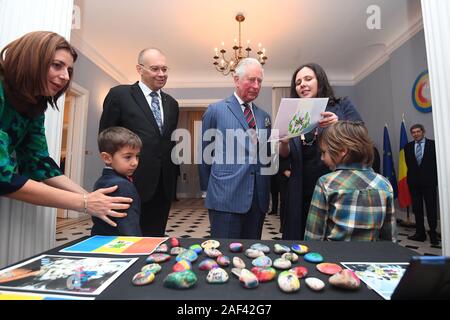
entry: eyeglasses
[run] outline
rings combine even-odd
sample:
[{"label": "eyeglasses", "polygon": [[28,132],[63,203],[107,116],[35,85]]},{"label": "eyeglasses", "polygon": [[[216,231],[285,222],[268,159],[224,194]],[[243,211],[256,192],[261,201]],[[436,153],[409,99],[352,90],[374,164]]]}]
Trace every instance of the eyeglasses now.
[{"label": "eyeglasses", "polygon": [[169,72],[169,68],[166,66],[146,66],[142,64],[138,64],[145,69],[146,69],[152,72],[157,73],[160,71],[165,74],[167,74]]}]

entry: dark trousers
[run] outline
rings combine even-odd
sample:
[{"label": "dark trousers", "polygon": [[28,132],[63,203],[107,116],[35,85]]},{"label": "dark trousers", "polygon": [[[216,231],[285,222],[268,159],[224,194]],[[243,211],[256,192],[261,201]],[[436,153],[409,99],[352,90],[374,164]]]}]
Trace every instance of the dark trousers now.
[{"label": "dark trousers", "polygon": [[163,182],[161,177],[160,177],[158,185],[154,194],[150,201],[144,202],[141,205],[141,214],[140,223],[143,236],[152,237],[159,237],[164,236],[169,214],[171,204],[171,200],[167,199],[163,187]]},{"label": "dark trousers", "polygon": [[288,178],[280,178],[279,184],[280,188],[280,233],[283,233],[282,228],[282,227],[284,224],[286,201],[286,197],[288,185]]},{"label": "dark trousers", "polygon": [[412,209],[415,216],[416,230],[416,234],[425,234],[424,215],[423,206],[423,202],[425,202],[428,223],[431,233],[434,233],[436,231],[437,223],[437,187],[413,187],[409,186],[410,191],[412,200]]},{"label": "dark trousers", "polygon": [[254,192],[250,210],[245,214],[227,212],[212,210],[208,210],[211,227],[211,237],[214,238],[241,239],[261,239],[262,232],[265,214],[259,207],[257,199],[256,192]]}]

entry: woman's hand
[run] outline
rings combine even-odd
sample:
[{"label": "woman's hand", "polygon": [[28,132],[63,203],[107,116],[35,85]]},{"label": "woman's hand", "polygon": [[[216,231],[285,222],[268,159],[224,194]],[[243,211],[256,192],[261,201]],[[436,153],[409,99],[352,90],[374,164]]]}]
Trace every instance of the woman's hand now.
[{"label": "woman's hand", "polygon": [[279,152],[280,156],[284,157],[288,157],[290,153],[289,140],[289,138],[284,138],[279,140],[280,144],[279,145]]},{"label": "woman's hand", "polygon": [[130,204],[133,200],[131,198],[123,197],[112,197],[105,195],[112,192],[113,192],[117,189],[117,185],[112,187],[99,189],[91,193],[87,194],[87,212],[91,215],[101,219],[112,226],[117,226],[117,224],[107,217],[110,216],[120,218],[124,217],[128,214],[124,213],[117,212],[114,210],[125,210],[129,208]]},{"label": "woman's hand", "polygon": [[322,129],[323,128],[327,127],[333,123],[337,122],[339,120],[337,115],[332,112],[326,111],[324,112],[322,112],[321,115],[323,117],[320,121],[319,119],[319,125]]}]

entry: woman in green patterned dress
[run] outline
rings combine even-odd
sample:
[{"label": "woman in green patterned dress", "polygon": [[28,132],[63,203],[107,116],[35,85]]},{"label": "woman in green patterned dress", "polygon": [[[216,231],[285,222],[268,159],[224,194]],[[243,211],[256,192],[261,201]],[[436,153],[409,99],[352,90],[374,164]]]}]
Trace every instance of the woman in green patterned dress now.
[{"label": "woman in green patterned dress", "polygon": [[71,45],[61,36],[53,32],[38,31],[27,34],[7,45],[0,53],[0,195],[38,205],[73,210],[91,214],[114,226],[116,224],[107,217],[122,217],[126,214],[115,211],[127,209],[132,199],[121,197],[112,197],[105,195],[114,191],[118,186],[98,190],[90,193],[64,175],[60,168],[49,155],[46,141],[44,124],[45,114],[48,104],[57,109],[56,101],[69,87],[77,54]]}]

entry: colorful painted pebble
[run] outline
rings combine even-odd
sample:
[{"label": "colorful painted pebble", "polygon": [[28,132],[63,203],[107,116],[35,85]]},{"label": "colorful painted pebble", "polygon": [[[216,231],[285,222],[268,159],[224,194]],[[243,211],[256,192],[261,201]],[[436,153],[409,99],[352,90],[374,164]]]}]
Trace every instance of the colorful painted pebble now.
[{"label": "colorful painted pebble", "polygon": [[187,250],[186,248],[180,247],[172,247],[170,251],[170,255],[178,255],[183,252]]},{"label": "colorful painted pebble", "polygon": [[342,270],[342,267],[336,264],[332,263],[321,263],[315,266],[321,272],[328,275],[332,275]]},{"label": "colorful painted pebble", "polygon": [[197,260],[198,256],[196,252],[192,250],[189,249],[181,253],[176,257],[176,261],[187,260],[191,262],[195,262]]},{"label": "colorful painted pebble", "polygon": [[233,261],[233,266],[237,268],[244,269],[246,266],[244,261],[239,257],[235,256],[234,258],[233,256],[232,263]]},{"label": "colorful painted pebble", "polygon": [[225,267],[229,266],[231,262],[229,257],[224,255],[220,255],[216,260],[219,266]]},{"label": "colorful painted pebble", "polygon": [[202,243],[201,246],[204,249],[215,249],[219,248],[220,244],[220,242],[216,240],[210,240],[212,239],[208,240],[207,240]]},{"label": "colorful painted pebble", "polygon": [[279,274],[277,282],[279,287],[283,292],[290,293],[298,291],[300,288],[300,281],[297,276],[293,273],[289,271],[284,271]]},{"label": "colorful painted pebble", "polygon": [[299,258],[297,254],[293,252],[288,252],[283,254],[282,253],[281,258],[291,261],[292,263],[296,263],[297,262]]},{"label": "colorful painted pebble", "polygon": [[174,237],[172,237],[172,239],[171,237],[169,241],[171,246],[172,247],[176,247],[180,246],[180,243],[178,239]]},{"label": "colorful painted pebble", "polygon": [[360,280],[354,272],[348,269],[343,269],[343,270],[337,273],[336,273],[329,278],[329,283],[337,287],[352,290],[358,289],[360,286]]},{"label": "colorful painted pebble", "polygon": [[234,253],[238,253],[243,251],[243,245],[242,243],[234,242],[229,244],[229,250]]},{"label": "colorful painted pebble", "polygon": [[306,254],[305,253],[304,259],[305,261],[313,263],[320,263],[324,260],[321,254],[315,252],[311,252]]},{"label": "colorful painted pebble", "polygon": [[175,272],[168,274],[166,278],[164,279],[163,284],[166,287],[176,289],[188,289],[192,287],[196,284],[197,280],[197,277],[193,271],[189,270],[184,270],[186,271],[179,272]]},{"label": "colorful painted pebble", "polygon": [[228,281],[229,277],[227,273],[224,269],[220,268],[212,268],[208,273],[207,278],[206,276],[206,281],[211,284],[220,284],[225,283]]},{"label": "colorful painted pebble", "polygon": [[157,253],[166,253],[168,252],[168,248],[167,244],[164,243],[160,245],[155,249],[156,254]]},{"label": "colorful painted pebble", "polygon": [[297,266],[292,268],[288,271],[290,271],[296,274],[299,279],[303,278],[304,277],[308,274],[308,269],[306,267],[302,266]]},{"label": "colorful painted pebble", "polygon": [[151,253],[146,259],[146,263],[150,264],[153,263],[161,263],[170,260],[170,256],[171,257],[169,254],[161,253]]},{"label": "colorful painted pebble", "polygon": [[205,254],[209,257],[212,258],[216,258],[221,255],[222,255],[222,252],[220,250],[216,249],[204,249]]},{"label": "colorful painted pebble", "polygon": [[311,290],[315,291],[319,291],[321,290],[325,287],[325,283],[321,280],[317,278],[313,277],[309,277],[305,279],[306,286],[307,285]]},{"label": "colorful painted pebble", "polygon": [[207,271],[218,267],[218,265],[216,261],[212,259],[208,258],[203,260],[199,263],[199,270],[203,271]]},{"label": "colorful painted pebble", "polygon": [[259,282],[255,274],[254,274],[250,271],[246,269],[242,269],[240,273],[239,281],[240,281],[244,288],[251,289],[258,287],[259,283]]},{"label": "colorful painted pebble", "polygon": [[198,244],[194,244],[190,246],[189,249],[194,251],[198,254],[196,255],[200,255],[202,252],[203,251],[201,246]]},{"label": "colorful painted pebble", "polygon": [[281,254],[290,252],[291,250],[288,246],[280,244],[275,244],[274,247],[274,252],[278,254]]},{"label": "colorful painted pebble", "polygon": [[274,267],[278,269],[285,270],[291,268],[292,264],[291,261],[288,260],[283,258],[278,258],[274,260],[273,265]]},{"label": "colorful painted pebble", "polygon": [[141,269],[142,272],[150,272],[155,274],[159,272],[161,270],[162,266],[156,263],[152,263],[150,264],[144,265]]},{"label": "colorful painted pebble", "polygon": [[140,272],[136,274],[135,274],[132,280],[132,283],[137,286],[148,285],[146,284],[152,283],[155,278],[155,274],[151,272]]},{"label": "colorful painted pebble", "polygon": [[265,253],[266,254],[270,252],[270,247],[264,244],[260,243],[256,243],[250,246],[251,250],[252,249],[261,251]]},{"label": "colorful painted pebble", "polygon": [[253,259],[258,257],[265,256],[264,252],[263,252],[259,250],[248,248],[250,249],[245,250],[245,255],[248,257]]},{"label": "colorful painted pebble", "polygon": [[307,253],[308,251],[309,253],[309,248],[307,246],[298,244],[294,244],[291,248],[295,253],[300,254],[302,255]]},{"label": "colorful painted pebble", "polygon": [[181,260],[174,264],[174,265],[172,268],[173,271],[176,272],[181,272],[187,270],[191,270],[192,268],[192,263],[186,260]]},{"label": "colorful painted pebble", "polygon": [[274,279],[276,275],[276,270],[272,267],[253,267],[251,270],[256,276],[259,282],[266,282],[270,281]]}]

